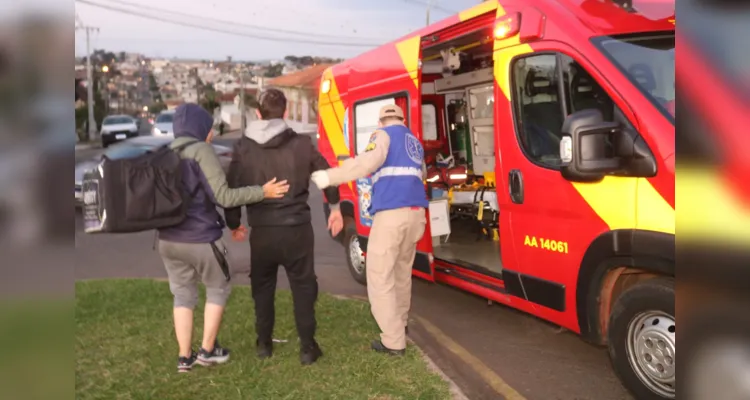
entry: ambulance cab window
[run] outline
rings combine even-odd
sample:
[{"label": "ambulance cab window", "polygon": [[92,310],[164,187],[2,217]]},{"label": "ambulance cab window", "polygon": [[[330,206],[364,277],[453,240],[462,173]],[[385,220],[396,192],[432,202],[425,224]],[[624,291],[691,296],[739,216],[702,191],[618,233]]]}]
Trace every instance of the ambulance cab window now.
[{"label": "ambulance cab window", "polygon": [[526,156],[536,163],[556,169],[560,165],[559,146],[561,138],[561,130],[564,119],[563,105],[559,96],[559,91],[557,56],[553,54],[539,54],[518,59],[514,62],[512,75],[514,90],[513,100],[515,109],[517,130],[519,142]]},{"label": "ambulance cab window", "polygon": [[613,101],[606,92],[580,64],[567,55],[561,54],[563,81],[565,90],[567,115],[586,109],[596,109],[600,111],[605,121],[613,122],[615,118],[615,105]]},{"label": "ambulance cab window", "polygon": [[575,112],[587,109],[596,109],[600,111],[605,121],[616,122],[632,127],[609,95],[585,69],[571,57],[560,53],[532,55],[517,60],[513,66],[514,94],[513,98],[517,122],[519,142],[527,157],[538,165],[555,169],[560,167],[559,147],[562,126],[566,117]]}]

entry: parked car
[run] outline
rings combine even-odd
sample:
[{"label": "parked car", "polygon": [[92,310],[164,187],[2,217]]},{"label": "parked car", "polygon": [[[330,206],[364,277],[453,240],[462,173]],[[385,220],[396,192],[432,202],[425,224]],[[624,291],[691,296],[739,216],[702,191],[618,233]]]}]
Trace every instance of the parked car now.
[{"label": "parked car", "polygon": [[104,118],[101,130],[101,137],[102,147],[106,148],[111,144],[134,137],[139,135],[139,125],[136,119],[128,115],[112,115]]},{"label": "parked car", "polygon": [[[113,159],[119,159],[136,157],[156,148],[163,145],[170,143],[173,139],[169,137],[162,137],[144,136],[127,140],[116,144],[108,148],[107,150],[95,155],[91,158],[77,163],[75,167],[75,199],[76,207],[82,206],[82,190],[81,190],[83,175],[88,171],[98,166],[104,156]],[[232,149],[218,144],[213,144],[214,149],[226,174],[228,170],[232,155],[231,153]]]},{"label": "parked car", "polygon": [[152,131],[152,136],[173,136],[173,126],[174,110],[161,112],[156,118],[153,124]]}]

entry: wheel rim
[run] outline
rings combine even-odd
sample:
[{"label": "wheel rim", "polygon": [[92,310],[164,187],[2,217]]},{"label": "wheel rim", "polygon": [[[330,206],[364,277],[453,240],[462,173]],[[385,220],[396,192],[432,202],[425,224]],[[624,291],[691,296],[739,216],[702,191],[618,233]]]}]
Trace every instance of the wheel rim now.
[{"label": "wheel rim", "polygon": [[361,249],[359,241],[356,235],[350,239],[349,246],[349,256],[353,267],[356,272],[360,275],[364,273],[365,269],[365,259],[364,254]]},{"label": "wheel rim", "polygon": [[649,389],[663,397],[670,398],[675,398],[675,319],[663,312],[649,311],[638,314],[629,324],[627,343],[628,356],[631,367],[639,378]]}]

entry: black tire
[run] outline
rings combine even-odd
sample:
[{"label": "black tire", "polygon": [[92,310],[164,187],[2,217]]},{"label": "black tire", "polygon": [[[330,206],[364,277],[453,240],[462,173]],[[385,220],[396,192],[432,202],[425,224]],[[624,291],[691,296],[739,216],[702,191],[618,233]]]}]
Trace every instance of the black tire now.
[{"label": "black tire", "polygon": [[361,271],[355,268],[355,260],[353,260],[351,250],[352,242],[356,240],[359,243],[358,235],[356,229],[356,224],[353,218],[346,216],[344,219],[344,234],[342,243],[343,245],[349,271],[355,281],[363,285],[366,285],[366,267],[361,268]]},{"label": "black tire", "polygon": [[[666,313],[666,317],[653,316],[642,321],[641,327],[659,328],[661,332],[670,332],[674,344],[675,299],[674,288],[674,280],[669,278],[655,278],[638,283],[626,290],[615,302],[610,315],[608,334],[608,349],[613,368],[623,384],[637,400],[652,400],[674,399],[674,385],[670,394],[668,388],[659,393],[648,386],[645,382],[650,381],[646,374],[642,372],[643,380],[631,364],[628,347],[630,323],[648,312]],[[658,357],[650,356],[654,366],[666,366],[669,371],[674,371],[674,346],[667,343],[667,352],[655,349],[650,352],[662,358],[671,352],[671,356],[664,358],[663,365],[658,363]],[[648,337],[654,337],[651,333]]]}]

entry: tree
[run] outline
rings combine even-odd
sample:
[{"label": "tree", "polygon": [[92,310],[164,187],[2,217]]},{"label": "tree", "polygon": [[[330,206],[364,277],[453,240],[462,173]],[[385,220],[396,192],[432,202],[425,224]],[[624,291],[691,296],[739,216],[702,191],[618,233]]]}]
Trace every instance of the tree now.
[{"label": "tree", "polygon": [[160,101],[158,101],[154,103],[149,107],[149,112],[153,114],[157,114],[165,110],[167,107],[165,104]]},{"label": "tree", "polygon": [[256,98],[253,94],[247,93],[245,93],[244,102],[246,108],[255,108],[255,109],[259,108],[259,104]]},{"label": "tree", "polygon": [[216,108],[220,107],[220,103],[218,102],[214,96],[205,96],[201,99],[200,103],[201,107],[202,107],[210,113],[214,113],[213,112]]},{"label": "tree", "polygon": [[154,92],[158,92],[159,91],[159,87],[153,74],[151,73],[149,73],[149,83],[150,91]]},{"label": "tree", "polygon": [[124,51],[120,51],[118,55],[118,60],[122,62],[123,61],[126,59],[126,52]]},{"label": "tree", "polygon": [[277,64],[269,67],[267,69],[264,75],[264,77],[272,78],[275,77],[281,76],[284,66],[283,64]]}]

